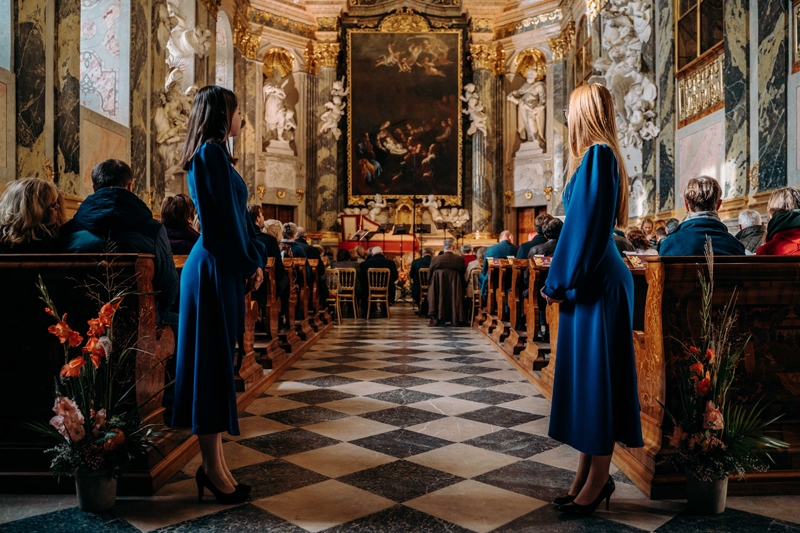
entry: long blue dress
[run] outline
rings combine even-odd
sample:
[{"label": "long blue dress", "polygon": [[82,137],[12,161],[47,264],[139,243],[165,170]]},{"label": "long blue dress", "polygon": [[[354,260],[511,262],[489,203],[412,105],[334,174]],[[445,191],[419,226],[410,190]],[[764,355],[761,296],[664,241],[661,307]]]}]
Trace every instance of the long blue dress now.
[{"label": "long blue dress", "polygon": [[561,300],[557,352],[549,433],[551,437],[589,455],[611,455],[616,441],[631,447],[643,447],[636,370],[632,338],[633,278],[616,248],[613,237],[619,182],[617,162],[612,150],[607,145],[594,145],[586,152],[581,165],[565,188],[563,195],[566,217],[545,284],[544,292],[553,299]]},{"label": "long blue dress", "polygon": [[202,145],[193,158],[188,174],[189,191],[197,210],[203,232],[186,261],[182,274],[173,426],[192,427],[193,434],[211,434],[226,431],[232,435],[239,435],[234,374],[234,356],[237,339],[244,333],[245,321],[244,299],[246,278],[263,265],[264,246],[258,240],[246,209],[248,193],[245,183],[231,165],[219,144],[209,142]]}]

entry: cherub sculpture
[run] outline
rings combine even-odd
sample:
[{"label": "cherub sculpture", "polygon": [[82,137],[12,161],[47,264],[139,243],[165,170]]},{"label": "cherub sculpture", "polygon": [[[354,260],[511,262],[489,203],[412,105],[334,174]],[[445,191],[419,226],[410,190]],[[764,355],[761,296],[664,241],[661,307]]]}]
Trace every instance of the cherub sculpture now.
[{"label": "cherub sculpture", "polygon": [[443,222],[444,220],[442,215],[439,209],[440,205],[434,194],[429,194],[427,200],[423,200],[422,205],[423,207],[428,209],[428,211],[433,222]]},{"label": "cherub sculpture", "polygon": [[483,111],[483,107],[476,92],[476,88],[474,84],[470,83],[464,87],[464,95],[459,96],[460,100],[466,103],[467,107],[462,112],[469,117],[471,122],[467,134],[471,136],[480,130],[485,136],[487,133],[486,124],[487,116]]},{"label": "cherub sculpture", "polygon": [[327,130],[332,132],[336,140],[339,140],[342,132],[337,125],[343,115],[346,104],[342,99],[349,93],[349,89],[344,88],[345,77],[340,80],[334,81],[331,93],[331,100],[324,105],[328,110],[321,115],[322,124],[320,128],[320,133],[325,133]]},{"label": "cherub sculpture", "polygon": [[368,215],[371,220],[375,221],[381,213],[388,205],[382,198],[381,194],[375,194],[374,201],[370,201],[368,205],[370,209]]}]

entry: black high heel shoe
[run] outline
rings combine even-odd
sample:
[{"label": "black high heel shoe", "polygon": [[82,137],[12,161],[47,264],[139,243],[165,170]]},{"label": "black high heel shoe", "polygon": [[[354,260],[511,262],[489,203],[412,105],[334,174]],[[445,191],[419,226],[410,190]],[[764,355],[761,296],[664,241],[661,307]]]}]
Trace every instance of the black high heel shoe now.
[{"label": "black high heel shoe", "polygon": [[238,483],[235,487],[236,489],[246,493],[250,494],[252,487],[249,485],[241,483]]},{"label": "black high heel shoe", "polygon": [[574,501],[560,506],[559,510],[564,513],[579,516],[588,516],[594,513],[597,508],[604,499],[606,502],[606,510],[609,509],[611,495],[615,490],[615,484],[612,478],[610,476],[607,482],[596,499],[590,504],[584,505],[576,504]]},{"label": "black high heel shoe", "polygon": [[250,493],[239,488],[241,485],[237,485],[233,493],[224,493],[216,487],[201,467],[199,467],[195,477],[198,490],[198,500],[201,501],[204,495],[204,488],[208,488],[215,497],[218,503],[225,504],[235,504],[242,503],[248,499]]},{"label": "black high heel shoe", "polygon": [[564,505],[572,502],[577,497],[568,493],[563,494],[563,495],[556,497],[553,501],[554,504],[558,506]]}]

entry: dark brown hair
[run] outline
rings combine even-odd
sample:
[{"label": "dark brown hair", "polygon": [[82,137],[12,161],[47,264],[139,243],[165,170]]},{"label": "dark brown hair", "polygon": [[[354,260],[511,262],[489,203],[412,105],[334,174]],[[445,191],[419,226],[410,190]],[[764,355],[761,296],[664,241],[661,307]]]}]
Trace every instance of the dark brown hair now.
[{"label": "dark brown hair", "polygon": [[237,96],[230,90],[217,86],[206,86],[198,91],[194,100],[189,120],[186,140],[183,149],[180,162],[181,167],[188,171],[193,158],[200,146],[206,142],[219,142],[232,165],[239,161],[231,155],[226,142],[230,132],[234,114],[238,106]]},{"label": "dark brown hair", "polygon": [[[254,204],[250,204],[247,208],[251,221],[255,225],[258,218],[263,215],[261,206]],[[257,228],[260,229],[262,228]]]},{"label": "dark brown hair", "polygon": [[553,216],[548,213],[542,213],[535,217],[534,224],[535,229],[538,234],[543,235],[544,231],[544,227],[547,222],[553,219]]},{"label": "dark brown hair", "polygon": [[163,200],[161,210],[162,224],[167,227],[183,227],[190,224],[189,220],[193,218],[196,213],[195,207],[189,196],[182,194],[178,194],[171,197],[167,197]]},{"label": "dark brown hair", "polygon": [[688,204],[690,210],[695,212],[702,211],[715,211],[717,208],[717,203],[723,194],[720,186],[716,179],[706,176],[700,176],[689,181],[684,192],[684,197]]}]

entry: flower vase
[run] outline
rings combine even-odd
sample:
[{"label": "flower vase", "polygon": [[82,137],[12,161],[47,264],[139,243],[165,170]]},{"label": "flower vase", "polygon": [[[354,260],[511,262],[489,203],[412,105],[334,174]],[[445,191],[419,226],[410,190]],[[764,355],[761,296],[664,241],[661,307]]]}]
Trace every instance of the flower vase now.
[{"label": "flower vase", "polygon": [[686,479],[688,507],[691,513],[703,515],[718,515],[725,511],[726,505],[728,482],[728,477],[713,481],[702,481],[687,472]]},{"label": "flower vase", "polygon": [[93,513],[98,513],[109,509],[114,506],[116,500],[117,490],[117,478],[113,476],[110,470],[77,470],[74,475],[79,508],[83,511]]}]

